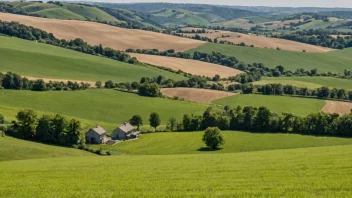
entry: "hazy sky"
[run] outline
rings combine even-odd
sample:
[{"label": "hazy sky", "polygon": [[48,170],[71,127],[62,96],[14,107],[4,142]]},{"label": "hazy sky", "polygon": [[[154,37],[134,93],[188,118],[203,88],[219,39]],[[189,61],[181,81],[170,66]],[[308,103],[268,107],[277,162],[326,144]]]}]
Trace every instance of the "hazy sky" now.
[{"label": "hazy sky", "polygon": [[[137,2],[161,2],[184,3],[191,3],[214,4],[235,5],[258,6],[269,6],[278,7],[280,6],[297,7],[347,7],[352,8],[352,0],[186,0],[188,1],[180,0],[95,0],[93,1],[108,2],[124,3]],[[93,0],[86,0],[91,1]]]}]

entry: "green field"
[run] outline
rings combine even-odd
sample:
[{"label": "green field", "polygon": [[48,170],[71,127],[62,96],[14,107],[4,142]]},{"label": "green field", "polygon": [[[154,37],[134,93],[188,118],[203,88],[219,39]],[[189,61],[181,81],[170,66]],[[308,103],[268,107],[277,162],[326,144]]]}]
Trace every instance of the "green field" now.
[{"label": "green field", "polygon": [[86,19],[92,20],[112,22],[120,22],[119,20],[103,11],[95,7],[74,4],[64,3],[60,6],[55,4],[41,3],[22,3],[23,5],[17,2],[13,4],[17,7],[22,9],[26,12],[30,14],[36,14],[42,17],[50,18],[63,19],[88,20]]},{"label": "green field", "polygon": [[[209,152],[214,154],[219,153],[225,153],[246,152],[295,148],[318,147],[326,146],[343,145],[352,144],[352,139],[341,138],[323,137],[306,136],[290,134],[271,134],[253,133],[233,131],[222,132],[226,144],[220,150]],[[166,133],[143,134],[140,139],[130,142],[124,142],[113,146],[107,145],[91,145],[89,146],[97,149],[101,148],[105,150],[110,150],[114,154],[150,155],[190,154],[199,154],[210,153],[206,151],[202,151],[205,145],[202,141],[203,132],[172,132]]]},{"label": "green field", "polygon": [[318,68],[318,72],[326,72],[343,73],[345,69],[352,70],[352,61],[351,57],[352,53],[352,49],[338,50],[326,53],[307,53],[281,50],[281,51],[271,49],[255,48],[227,45],[208,43],[191,50],[189,52],[199,51],[208,53],[215,52],[219,52],[228,56],[233,56],[243,62],[250,64],[254,62],[260,63],[264,63],[267,67],[274,68],[278,65],[282,65],[288,70],[295,70],[299,68],[312,69]]},{"label": "green field", "polygon": [[1,61],[0,68],[2,72],[12,71],[24,76],[51,78],[95,81],[99,80],[103,81],[112,80],[115,82],[139,81],[142,76],[155,77],[160,75],[177,80],[185,79],[183,76],[148,66],[139,66],[125,63],[106,58],[86,54],[58,47],[15,38],[0,36],[0,57]]},{"label": "green field", "polygon": [[352,80],[330,77],[313,77],[306,76],[302,77],[283,77],[275,78],[265,77],[260,81],[255,82],[254,84],[257,85],[261,85],[270,84],[274,83],[287,84],[299,87],[306,87],[310,89],[314,89],[319,88],[323,86],[327,86],[331,88],[337,88],[351,90],[352,88]]},{"label": "green field", "polygon": [[47,145],[39,143],[31,142],[10,137],[4,137],[0,136],[0,161],[17,160],[31,159],[40,158],[46,158],[80,156],[93,156],[95,155],[88,152],[76,149]]},{"label": "green field", "polygon": [[229,105],[232,107],[237,107],[239,104],[241,107],[248,106],[253,106],[257,107],[264,106],[268,108],[273,112],[278,113],[287,112],[291,112],[297,115],[306,115],[312,113],[317,113],[322,109],[325,104],[324,100],[313,99],[309,98],[304,98],[284,96],[270,96],[255,94],[242,94],[220,99],[213,101],[213,103],[223,105]]},{"label": "green field", "polygon": [[[126,93],[113,90],[101,89],[91,89],[82,91],[67,91],[57,92],[53,91],[43,92],[7,90],[0,91],[0,112],[3,107],[5,117],[14,118],[17,112],[13,112],[11,108],[20,109],[32,109],[41,112],[51,112],[51,114],[57,113],[76,118],[91,121],[93,125],[99,124],[108,130],[112,130],[136,114],[141,115],[145,124],[149,125],[149,117],[150,113],[155,112],[159,113],[163,124],[165,124],[170,117],[176,117],[179,121],[185,113],[202,114],[207,107],[206,105],[160,98],[155,98],[143,97],[136,94]],[[105,126],[104,123],[109,123],[112,125]]]},{"label": "green field", "polygon": [[4,197],[348,197],[352,197],[351,174],[352,146],[339,146],[283,150],[222,154],[184,155],[150,155],[143,156],[139,155],[133,156],[128,155],[105,157],[79,157],[0,162],[1,177],[0,194]]},{"label": "green field", "polygon": [[[192,25],[203,25],[205,26],[210,25],[210,21],[215,21],[220,19],[222,17],[220,17],[216,15],[203,13],[198,16],[198,14],[186,10],[180,9],[174,10],[168,9],[168,10],[161,12],[156,13],[152,15],[151,19],[161,24],[168,25],[168,24],[175,25],[187,25],[185,24]],[[204,17],[206,18],[201,18]]]}]

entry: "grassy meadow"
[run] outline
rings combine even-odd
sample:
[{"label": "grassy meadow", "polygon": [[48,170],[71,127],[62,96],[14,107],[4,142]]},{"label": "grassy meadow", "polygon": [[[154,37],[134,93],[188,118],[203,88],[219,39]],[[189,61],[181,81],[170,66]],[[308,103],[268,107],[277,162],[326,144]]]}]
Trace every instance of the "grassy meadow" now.
[{"label": "grassy meadow", "polygon": [[325,104],[324,100],[313,99],[309,98],[304,98],[284,96],[271,96],[255,94],[241,94],[239,95],[231,96],[213,101],[214,104],[224,105],[229,105],[234,108],[240,105],[241,107],[248,106],[253,106],[257,107],[264,106],[268,108],[273,112],[280,114],[284,112],[291,112],[297,115],[306,115],[312,113],[317,113],[322,109]]},{"label": "grassy meadow", "polygon": [[[149,125],[149,117],[150,113],[155,112],[159,113],[162,123],[165,124],[170,117],[174,117],[180,120],[185,113],[202,114],[208,106],[189,102],[177,101],[160,98],[152,98],[140,96],[136,94],[126,93],[114,90],[100,89],[91,89],[79,91],[66,91],[57,92],[53,91],[43,92],[7,90],[0,91],[0,110],[4,108],[4,116],[13,119],[17,112],[16,110],[31,109],[40,112],[53,114],[56,113],[84,120],[94,125],[99,124],[108,130],[112,130],[136,114],[141,115],[145,124]],[[106,128],[105,123],[110,123]]]},{"label": "grassy meadow", "polygon": [[280,51],[272,49],[243,47],[238,46],[217,44],[212,43],[208,43],[188,51],[191,52],[198,51],[210,53],[213,52],[219,52],[225,55],[229,56],[233,56],[242,61],[250,64],[255,62],[259,63],[263,63],[270,68],[274,68],[278,65],[282,65],[288,70],[295,70],[299,68],[312,69],[318,68],[318,72],[326,72],[343,73],[345,69],[352,70],[352,59],[350,58],[352,54],[352,49],[337,50],[325,53],[309,53],[299,52],[280,50]]},{"label": "grassy meadow", "polygon": [[312,89],[321,88],[319,87],[326,86],[332,88],[337,88],[351,90],[352,88],[352,80],[338,78],[330,77],[315,77],[303,76],[301,77],[281,77],[277,78],[263,77],[262,80],[253,83],[253,84],[258,85],[272,84],[273,83],[287,84],[299,87],[306,87]]},{"label": "grassy meadow", "polygon": [[155,77],[160,75],[177,80],[186,79],[183,76],[162,70],[149,66],[139,66],[125,63],[106,58],[86,54],[58,47],[15,38],[0,36],[0,56],[1,62],[0,67],[0,71],[4,72],[11,71],[19,74],[25,76],[63,79],[82,80],[95,81],[99,80],[103,81],[112,80],[115,82],[124,82],[139,81],[141,77]]},{"label": "grassy meadow", "polygon": [[44,158],[65,157],[90,156],[94,156],[94,154],[85,151],[63,147],[49,145],[33,142],[23,140],[10,137],[4,137],[0,136],[0,161],[21,160],[27,159]]},{"label": "grassy meadow", "polygon": [[160,155],[183,154],[200,154],[213,153],[211,154],[227,153],[248,152],[257,151],[298,148],[319,147],[325,146],[346,145],[352,144],[352,139],[328,137],[321,137],[307,136],[292,134],[278,134],[252,133],[236,131],[226,131],[222,132],[225,142],[221,149],[216,151],[204,151],[205,144],[202,141],[203,132],[177,132],[161,133],[143,134],[140,139],[133,141],[123,142],[113,146],[107,145],[91,145],[89,146],[98,149],[109,150],[114,154],[148,155]]},{"label": "grassy meadow", "polygon": [[4,197],[115,197],[348,197],[352,196],[351,178],[352,168],[350,164],[352,157],[352,145],[340,146],[252,152],[222,154],[182,155],[126,155],[106,157],[80,157],[37,159],[33,160],[0,162],[1,177],[0,194]]}]

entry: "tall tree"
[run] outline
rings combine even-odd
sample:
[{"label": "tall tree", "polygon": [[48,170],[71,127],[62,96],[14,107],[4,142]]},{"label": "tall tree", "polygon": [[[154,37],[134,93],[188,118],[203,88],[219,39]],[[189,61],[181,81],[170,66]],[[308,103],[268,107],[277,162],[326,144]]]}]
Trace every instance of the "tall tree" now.
[{"label": "tall tree", "polygon": [[139,130],[140,125],[143,125],[143,123],[142,119],[140,115],[134,115],[129,121],[130,124],[134,126],[137,126],[137,130]]},{"label": "tall tree", "polygon": [[150,126],[154,127],[156,131],[156,128],[160,125],[161,121],[158,113],[152,112],[154,113],[151,113],[149,118]]},{"label": "tall tree", "polygon": [[24,139],[33,139],[35,135],[36,129],[37,115],[34,111],[30,110],[23,110],[18,113],[16,117],[18,122],[18,128],[19,136],[23,138]]}]

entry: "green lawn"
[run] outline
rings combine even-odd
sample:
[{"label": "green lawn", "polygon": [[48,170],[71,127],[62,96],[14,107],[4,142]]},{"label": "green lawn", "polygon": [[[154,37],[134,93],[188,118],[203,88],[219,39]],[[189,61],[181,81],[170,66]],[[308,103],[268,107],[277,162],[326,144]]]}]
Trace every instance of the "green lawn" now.
[{"label": "green lawn", "polygon": [[46,158],[62,157],[79,156],[93,156],[94,154],[84,151],[77,149],[54,146],[33,142],[18,139],[10,137],[4,137],[0,136],[0,161],[19,160],[27,159]]},{"label": "green lawn", "polygon": [[[66,91],[57,92],[53,91],[41,92],[27,91],[5,90],[0,91],[0,109],[5,108],[5,116],[13,117],[17,112],[12,112],[13,108],[18,109],[31,109],[42,112],[51,112],[51,114],[57,113],[80,119],[94,121],[94,125],[101,123],[111,123],[116,127],[136,114],[141,115],[145,124],[149,125],[149,117],[150,113],[155,112],[159,113],[163,124],[165,124],[170,117],[176,117],[179,121],[185,113],[202,114],[208,106],[206,105],[188,102],[178,101],[160,98],[152,98],[140,96],[136,94],[126,93],[113,90],[101,89],[90,89],[82,91]],[[101,124],[104,128],[113,129],[105,126],[104,124]]]},{"label": "green lawn", "polygon": [[319,88],[323,86],[327,86],[331,88],[338,88],[350,90],[352,89],[352,80],[330,77],[313,77],[305,76],[303,77],[285,77],[275,78],[265,77],[260,81],[255,82],[254,84],[258,85],[262,85],[274,83],[287,84],[299,87],[306,87],[312,89],[314,89]]},{"label": "green lawn", "polygon": [[[316,147],[352,144],[352,139],[327,137],[322,137],[306,136],[291,134],[265,134],[231,131],[222,132],[225,142],[225,144],[221,150],[215,151],[210,153],[227,153],[244,152],[281,149],[297,148]],[[107,145],[91,145],[89,146],[97,149],[101,148],[104,150],[110,150],[114,154],[150,155],[190,154],[202,154],[210,152],[202,151],[205,146],[202,140],[203,132],[172,132],[168,133],[163,133],[143,134],[141,138],[137,140],[124,142],[113,146]]]},{"label": "green lawn", "polygon": [[268,108],[273,112],[279,113],[286,112],[291,112],[297,115],[306,115],[312,113],[317,113],[322,109],[325,104],[324,100],[321,100],[309,98],[304,98],[284,96],[271,96],[255,94],[242,94],[238,95],[232,96],[213,101],[213,103],[223,105],[229,105],[232,107],[237,107],[239,104],[241,107],[248,106],[253,106],[257,107],[264,106]]},{"label": "green lawn", "polygon": [[208,43],[191,50],[189,52],[199,51],[208,53],[215,52],[219,52],[228,56],[233,56],[246,63],[264,63],[267,67],[274,68],[278,65],[283,65],[286,70],[295,70],[299,68],[312,69],[318,68],[318,72],[326,72],[343,73],[345,69],[352,70],[352,49],[338,50],[326,53],[309,53],[289,51],[282,50],[280,51],[271,49],[257,48],[244,47],[220,44]]},{"label": "green lawn", "polygon": [[109,197],[352,197],[352,191],[352,168],[351,163],[352,157],[352,145],[339,146],[282,150],[224,154],[183,155],[138,155],[134,156],[128,155],[104,157],[95,156],[91,157],[77,157],[0,162],[1,177],[0,194],[4,197]]},{"label": "green lawn", "polygon": [[113,80],[114,82],[139,81],[142,76],[154,77],[161,75],[177,80],[185,79],[185,77],[152,67],[134,65],[121,62],[106,58],[85,54],[71,50],[53,46],[15,38],[0,36],[0,57],[1,61],[0,68],[2,72],[12,71],[24,76],[40,77],[77,80],[87,80],[94,81],[99,80],[104,81],[109,80]]}]

